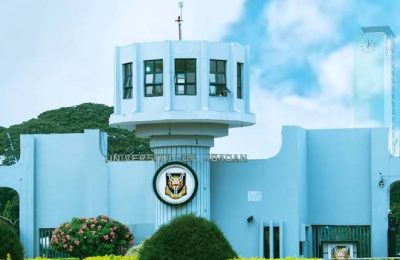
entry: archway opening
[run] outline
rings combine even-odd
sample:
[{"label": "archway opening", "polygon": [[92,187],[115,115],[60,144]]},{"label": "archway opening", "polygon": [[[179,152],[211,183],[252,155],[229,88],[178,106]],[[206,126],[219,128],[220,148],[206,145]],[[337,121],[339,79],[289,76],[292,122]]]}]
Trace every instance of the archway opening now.
[{"label": "archway opening", "polygon": [[392,184],[390,188],[390,210],[388,216],[388,257],[400,257],[400,181]]},{"label": "archway opening", "polygon": [[5,187],[0,187],[0,219],[9,224],[15,229],[18,235],[19,235],[19,196],[17,191],[11,188]]}]

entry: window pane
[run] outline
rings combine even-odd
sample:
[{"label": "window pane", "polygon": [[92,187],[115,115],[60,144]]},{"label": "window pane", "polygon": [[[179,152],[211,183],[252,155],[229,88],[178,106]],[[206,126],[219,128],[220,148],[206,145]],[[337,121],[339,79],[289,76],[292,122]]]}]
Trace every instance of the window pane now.
[{"label": "window pane", "polygon": [[210,75],[210,83],[215,83],[216,77],[216,75],[212,73]]},{"label": "window pane", "polygon": [[242,73],[242,68],[243,64],[241,63],[237,63],[237,73],[238,77],[240,77]]},{"label": "window pane", "polygon": [[210,85],[210,93],[211,95],[215,95],[216,93],[216,86]]},{"label": "window pane", "polygon": [[146,95],[148,96],[152,96],[153,94],[153,86],[146,86]]},{"label": "window pane", "polygon": [[126,99],[128,99],[132,98],[132,88],[124,88],[124,95],[123,93],[124,97],[122,98]]},{"label": "window pane", "polygon": [[131,77],[129,76],[127,77],[125,77],[124,80],[123,86],[126,87],[132,86],[131,85]]},{"label": "window pane", "polygon": [[155,72],[163,72],[163,64],[162,62],[164,61],[160,60],[156,60],[158,61],[155,61]]},{"label": "window pane", "polygon": [[196,60],[194,59],[189,59],[191,60],[187,60],[186,63],[186,71],[188,71],[192,72],[196,70]]},{"label": "window pane", "polygon": [[184,85],[177,85],[177,94],[182,95],[184,94]]},{"label": "window pane", "polygon": [[153,74],[147,74],[146,77],[146,84],[152,84],[153,82]]},{"label": "window pane", "polygon": [[126,63],[128,64],[123,64],[124,74],[124,76],[128,76],[132,74],[131,72],[132,68],[131,67],[131,63]]},{"label": "window pane", "polygon": [[187,85],[187,93],[185,94],[190,95],[194,95],[196,94],[196,90],[195,85]]},{"label": "window pane", "polygon": [[175,59],[175,71],[185,71],[185,60],[181,59]]},{"label": "window pane", "polygon": [[210,72],[216,72],[216,61],[214,60],[210,60]]},{"label": "window pane", "polygon": [[148,72],[153,72],[154,70],[154,65],[153,61],[145,61],[145,71]]},{"label": "window pane", "polygon": [[185,75],[184,73],[180,73],[176,75],[177,79],[176,80],[177,83],[185,83]]},{"label": "window pane", "polygon": [[225,84],[225,75],[223,74],[217,74],[217,81],[215,81],[219,84]]},{"label": "window pane", "polygon": [[186,74],[187,78],[187,82],[190,83],[195,83],[196,81],[195,73],[188,73]]},{"label": "window pane", "polygon": [[162,85],[158,85],[156,86],[155,87],[155,91],[154,95],[158,96],[162,96],[163,94],[163,87]]},{"label": "window pane", "polygon": [[225,61],[217,61],[217,72],[220,73],[224,73],[225,71]]},{"label": "window pane", "polygon": [[163,75],[162,73],[158,73],[156,74],[155,75],[155,84],[161,84],[163,81]]}]

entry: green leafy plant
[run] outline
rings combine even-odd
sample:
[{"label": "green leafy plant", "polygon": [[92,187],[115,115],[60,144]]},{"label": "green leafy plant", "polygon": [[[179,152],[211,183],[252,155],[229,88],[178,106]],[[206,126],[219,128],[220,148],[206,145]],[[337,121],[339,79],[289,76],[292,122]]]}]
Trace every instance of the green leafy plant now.
[{"label": "green leafy plant", "polygon": [[133,236],[126,226],[115,220],[109,218],[106,216],[103,215],[92,218],[74,218],[69,222],[61,224],[58,228],[53,231],[51,242],[52,248],[60,252],[67,253],[69,256],[82,258],[90,256],[101,256],[111,254],[120,255],[125,254],[129,247],[133,245]]},{"label": "green leafy plant", "polygon": [[216,224],[204,218],[198,217],[191,214],[178,217],[174,219],[169,223],[159,228],[159,230],[143,243],[143,247],[138,254],[141,260],[194,260],[200,259],[215,260],[222,260],[237,257],[237,255]]},{"label": "green leafy plant", "polygon": [[140,255],[140,250],[142,250],[144,241],[143,242],[128,249],[128,250],[125,255],[128,256],[135,256],[139,257],[140,256],[139,253]]},{"label": "green leafy plant", "polygon": [[13,227],[9,224],[1,220],[0,221],[0,259],[7,259],[7,254],[9,254],[13,260],[23,260],[23,256],[24,252],[23,247],[20,241],[18,236]]}]

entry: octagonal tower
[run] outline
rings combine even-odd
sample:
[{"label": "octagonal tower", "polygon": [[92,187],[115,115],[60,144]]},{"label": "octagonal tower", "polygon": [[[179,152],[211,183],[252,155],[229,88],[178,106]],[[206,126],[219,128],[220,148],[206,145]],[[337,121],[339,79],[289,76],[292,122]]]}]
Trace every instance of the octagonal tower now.
[{"label": "octagonal tower", "polygon": [[[150,138],[150,146],[154,153],[157,172],[154,180],[154,188],[158,198],[156,212],[156,227],[176,216],[190,212],[210,219],[210,163],[208,159],[209,150],[214,144],[214,138],[228,136],[228,128],[249,126],[255,124],[255,116],[249,110],[249,47],[234,43],[228,43],[197,41],[166,41],[162,42],[138,43],[116,48],[115,61],[115,107],[110,119],[110,125],[114,127],[135,130],[138,137]],[[157,180],[162,183],[157,193]],[[191,189],[190,185],[196,185],[196,189]],[[159,178],[157,174],[165,174]]]}]

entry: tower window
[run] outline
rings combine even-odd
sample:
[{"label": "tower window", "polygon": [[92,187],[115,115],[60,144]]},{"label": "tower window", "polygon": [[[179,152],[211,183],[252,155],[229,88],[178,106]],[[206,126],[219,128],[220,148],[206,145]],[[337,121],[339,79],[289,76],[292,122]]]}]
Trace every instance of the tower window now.
[{"label": "tower window", "polygon": [[226,86],[226,61],[224,60],[210,60],[210,71],[209,80],[210,84],[209,89],[209,95],[212,96],[223,96],[225,97],[230,92]]},{"label": "tower window", "polygon": [[127,63],[123,64],[123,99],[131,99],[132,97],[132,63]]},{"label": "tower window", "polygon": [[239,63],[238,61],[237,66],[237,97],[238,99],[242,99],[243,97],[243,88],[242,90],[243,82],[243,76],[242,78],[243,72],[243,63]]},{"label": "tower window", "polygon": [[175,59],[175,94],[178,95],[196,95],[196,59]]},{"label": "tower window", "polygon": [[158,96],[162,96],[163,94],[163,60],[149,60],[144,62],[144,95],[147,97]]}]

